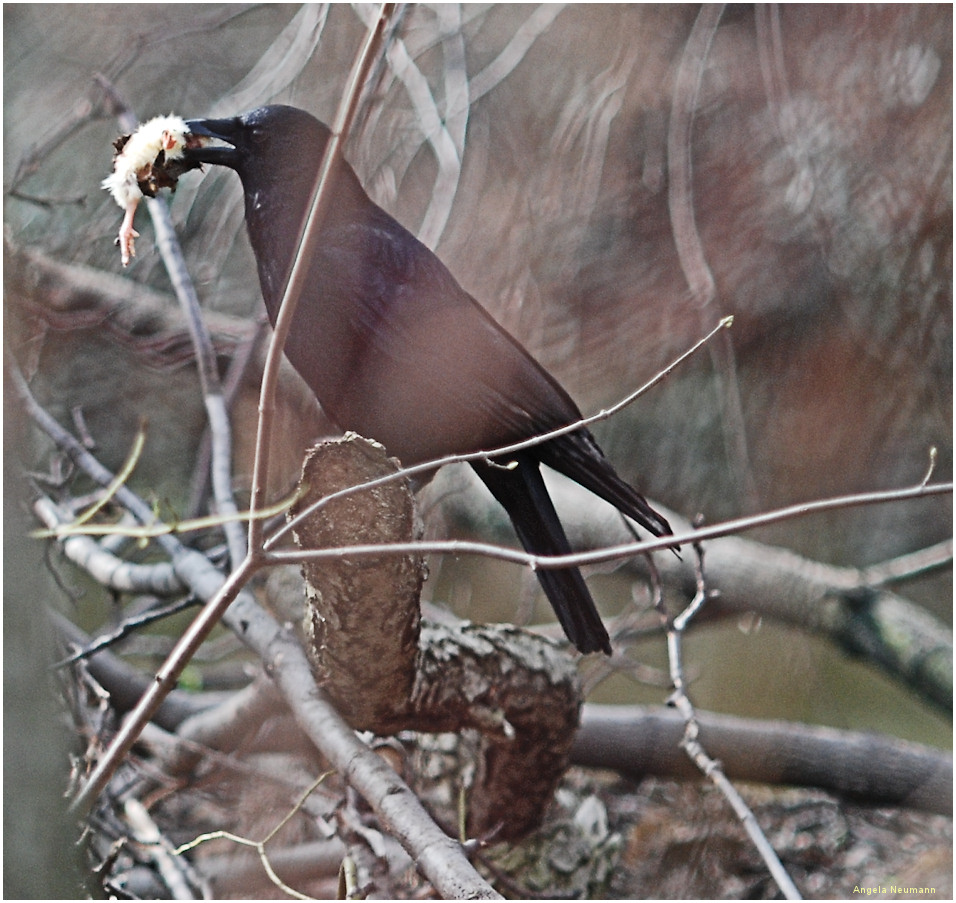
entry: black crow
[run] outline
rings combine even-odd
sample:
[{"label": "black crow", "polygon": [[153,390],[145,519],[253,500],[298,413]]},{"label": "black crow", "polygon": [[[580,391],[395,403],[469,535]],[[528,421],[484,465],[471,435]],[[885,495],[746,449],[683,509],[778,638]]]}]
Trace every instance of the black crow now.
[{"label": "black crow", "polygon": [[[456,281],[440,260],[392,217],[369,199],[352,168],[341,157],[333,172],[318,252],[309,263],[308,286],[299,302],[284,352],[337,425],[378,441],[406,466],[447,455],[489,450],[539,435],[582,419],[569,394]],[[273,325],[330,130],[305,110],[273,104],[233,118],[189,121],[189,132],[224,142],[186,150],[187,161],[225,165],[238,173],[244,190],[246,222],[266,306]],[[471,465],[509,515],[523,547],[533,554],[558,555],[572,551],[538,469],[542,463],[573,479],[658,536],[672,534],[668,522],[616,474],[588,430],[583,428],[506,457],[475,462]],[[536,571],[567,636],[581,652],[611,651],[610,640],[578,568]]]}]

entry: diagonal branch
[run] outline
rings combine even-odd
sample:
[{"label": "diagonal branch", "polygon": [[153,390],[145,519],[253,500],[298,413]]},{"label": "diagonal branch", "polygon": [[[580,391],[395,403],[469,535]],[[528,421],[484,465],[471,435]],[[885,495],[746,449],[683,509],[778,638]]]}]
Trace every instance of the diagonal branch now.
[{"label": "diagonal branch", "polygon": [[[253,512],[264,505],[269,462],[275,396],[280,362],[298,302],[308,275],[309,262],[315,254],[328,195],[327,187],[333,167],[342,152],[342,148],[357,110],[362,90],[368,74],[375,62],[388,21],[394,10],[394,4],[383,4],[355,60],[340,104],[314,185],[305,223],[293,260],[293,265],[284,289],[267,355],[260,393],[259,421],[257,431],[250,506]],[[262,544],[263,530],[260,522],[252,520],[249,527],[249,547],[251,556],[257,555]]]}]

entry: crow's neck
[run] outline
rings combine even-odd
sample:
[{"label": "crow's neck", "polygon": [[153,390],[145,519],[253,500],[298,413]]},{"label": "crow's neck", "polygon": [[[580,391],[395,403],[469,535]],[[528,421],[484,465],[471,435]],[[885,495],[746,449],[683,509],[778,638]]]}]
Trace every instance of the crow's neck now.
[{"label": "crow's neck", "polygon": [[[263,181],[256,180],[252,185],[245,185],[245,213],[250,240],[256,257],[261,289],[270,319],[274,323],[308,211],[315,177],[314,173],[306,178]],[[320,231],[340,228],[345,214],[357,193],[364,197],[364,192],[350,166],[343,161],[335,169],[328,189],[331,193],[323,207],[324,211]]]}]

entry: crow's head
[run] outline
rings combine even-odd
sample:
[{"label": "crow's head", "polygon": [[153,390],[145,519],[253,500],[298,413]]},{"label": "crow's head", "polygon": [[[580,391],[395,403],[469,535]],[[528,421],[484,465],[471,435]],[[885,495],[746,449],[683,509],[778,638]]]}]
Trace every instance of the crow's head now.
[{"label": "crow's head", "polygon": [[284,105],[269,105],[231,118],[190,120],[186,123],[189,133],[224,143],[207,143],[200,147],[191,147],[184,153],[191,162],[222,165],[235,169],[247,190],[275,189],[281,181],[283,188],[301,191],[310,189],[330,134],[326,126],[304,110]]},{"label": "crow's head", "polygon": [[190,138],[198,136],[207,140],[199,147],[188,144],[184,154],[188,164],[208,163],[229,167],[238,173],[243,187],[246,221],[251,243],[256,257],[263,294],[271,310],[277,304],[298,240],[302,224],[330,134],[329,129],[309,113],[291,106],[271,104],[231,118],[190,120],[186,122]]}]

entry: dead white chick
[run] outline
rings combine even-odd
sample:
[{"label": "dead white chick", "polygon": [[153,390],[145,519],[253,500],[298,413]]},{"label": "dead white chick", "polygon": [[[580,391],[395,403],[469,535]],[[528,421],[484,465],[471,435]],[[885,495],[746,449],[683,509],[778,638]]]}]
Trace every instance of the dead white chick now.
[{"label": "dead white chick", "polygon": [[110,191],[117,203],[126,212],[116,240],[120,247],[123,267],[127,266],[131,258],[136,256],[134,240],[140,235],[133,227],[135,213],[142,196],[155,197],[159,187],[174,187],[182,168],[169,165],[181,159],[189,138],[186,123],[181,117],[169,115],[154,118],[143,124],[130,135],[120,137],[115,143],[114,172],[102,181],[102,187]]}]

